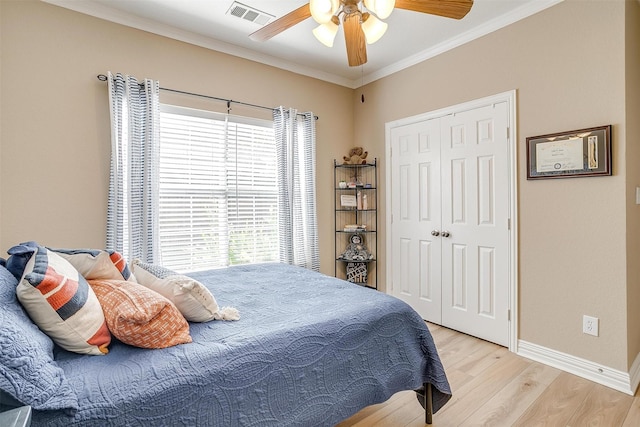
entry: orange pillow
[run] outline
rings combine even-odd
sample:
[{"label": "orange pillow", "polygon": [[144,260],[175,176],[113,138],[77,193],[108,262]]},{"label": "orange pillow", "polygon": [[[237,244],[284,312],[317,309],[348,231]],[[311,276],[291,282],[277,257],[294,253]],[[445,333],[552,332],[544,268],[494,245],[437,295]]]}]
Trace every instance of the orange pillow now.
[{"label": "orange pillow", "polygon": [[189,325],[177,308],[168,300],[159,294],[136,283],[122,280],[104,280],[97,279],[88,281],[102,306],[108,328],[112,334],[121,341],[132,346],[147,348],[163,348],[185,343],[192,342],[189,332]]}]

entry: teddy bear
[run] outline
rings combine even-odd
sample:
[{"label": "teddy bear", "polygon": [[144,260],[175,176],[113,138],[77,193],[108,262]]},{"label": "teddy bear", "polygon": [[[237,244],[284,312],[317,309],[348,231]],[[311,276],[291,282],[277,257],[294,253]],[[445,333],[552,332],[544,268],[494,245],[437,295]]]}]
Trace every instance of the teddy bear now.
[{"label": "teddy bear", "polygon": [[366,164],[366,158],[369,152],[365,151],[364,152],[362,147],[354,147],[350,149],[348,156],[343,156],[344,164]]}]

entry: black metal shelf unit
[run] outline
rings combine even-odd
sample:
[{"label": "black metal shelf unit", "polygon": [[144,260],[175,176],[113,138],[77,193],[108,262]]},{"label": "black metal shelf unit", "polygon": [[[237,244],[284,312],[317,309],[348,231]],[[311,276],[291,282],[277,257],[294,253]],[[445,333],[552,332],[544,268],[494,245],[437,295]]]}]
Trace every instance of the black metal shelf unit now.
[{"label": "black metal shelf unit", "polygon": [[378,191],[377,158],[372,163],[358,164],[341,164],[334,160],[334,243],[335,260],[334,271],[334,276],[377,290],[378,216]]}]

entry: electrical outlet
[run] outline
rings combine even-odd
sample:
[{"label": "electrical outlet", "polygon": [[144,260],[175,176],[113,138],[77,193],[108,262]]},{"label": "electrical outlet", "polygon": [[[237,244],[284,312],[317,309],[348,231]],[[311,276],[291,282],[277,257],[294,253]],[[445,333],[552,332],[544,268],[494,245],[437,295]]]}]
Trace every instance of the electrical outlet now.
[{"label": "electrical outlet", "polygon": [[591,316],[583,315],[583,333],[595,336],[599,336],[599,319]]}]

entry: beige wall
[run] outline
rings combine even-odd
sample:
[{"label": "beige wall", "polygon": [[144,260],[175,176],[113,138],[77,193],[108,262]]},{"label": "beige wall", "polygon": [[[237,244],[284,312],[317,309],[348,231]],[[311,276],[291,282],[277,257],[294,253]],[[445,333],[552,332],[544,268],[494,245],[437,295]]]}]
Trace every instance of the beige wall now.
[{"label": "beige wall", "polygon": [[[0,248],[3,252],[16,243],[32,239],[57,247],[104,247],[109,166],[110,140],[108,101],[106,84],[97,80],[95,75],[109,71],[156,79],[165,87],[268,106],[286,105],[304,111],[311,110],[321,118],[317,123],[317,166],[319,227],[322,271],[333,274],[333,225],[332,160],[345,154],[353,135],[353,113],[350,103],[352,91],[346,88],[111,23],[36,1],[1,2],[2,96],[0,186]],[[182,96],[168,96],[165,91],[161,96],[161,102],[189,103],[224,111],[225,103],[206,103]],[[232,105],[233,113],[264,116],[264,112]]]},{"label": "beige wall", "polygon": [[[2,157],[2,112],[2,107],[3,103],[1,101],[3,99],[2,86],[3,88],[2,81],[2,55],[3,57],[2,48],[3,44],[2,43],[2,36],[0,31],[0,171],[1,171]],[[2,209],[1,184],[0,187],[0,231],[2,227]],[[2,21],[2,8],[0,4],[0,24]],[[1,174],[0,176],[0,185],[1,183]],[[1,237],[0,240],[1,243]]]},{"label": "beige wall", "polygon": [[627,319],[628,359],[631,364],[640,350],[640,312],[638,308],[640,301],[640,238],[640,206],[635,203],[635,196],[636,188],[640,186],[640,145],[637,137],[640,133],[640,12],[640,2],[631,0],[626,2],[625,42],[626,60],[625,80],[626,86],[626,120],[628,141],[626,145],[627,195],[627,270],[628,274],[627,283],[628,288],[627,297]]},{"label": "beige wall", "polygon": [[[625,371],[629,365],[627,349],[627,265],[625,240],[627,189],[625,185],[625,4],[623,0],[589,2],[569,0],[491,34],[364,87],[366,103],[360,103],[360,90],[354,93],[353,101],[356,118],[356,139],[375,155],[384,159],[386,122],[510,90],[517,89],[519,250],[519,336],[523,340]],[[613,176],[554,180],[526,181],[525,138],[531,136],[596,126],[613,124]],[[596,338],[581,333],[583,313],[600,318],[600,336]],[[384,162],[381,177],[385,177]]]}]

